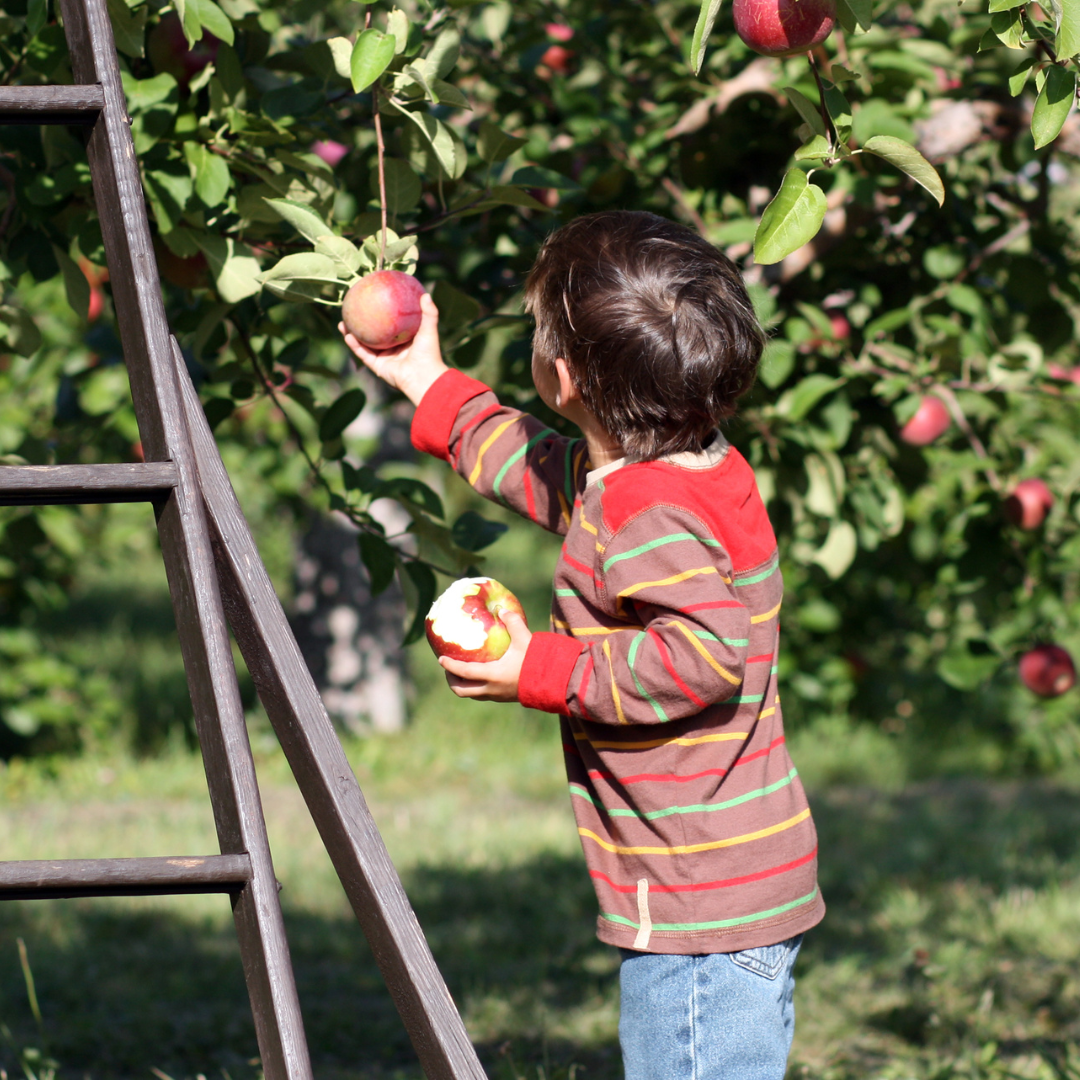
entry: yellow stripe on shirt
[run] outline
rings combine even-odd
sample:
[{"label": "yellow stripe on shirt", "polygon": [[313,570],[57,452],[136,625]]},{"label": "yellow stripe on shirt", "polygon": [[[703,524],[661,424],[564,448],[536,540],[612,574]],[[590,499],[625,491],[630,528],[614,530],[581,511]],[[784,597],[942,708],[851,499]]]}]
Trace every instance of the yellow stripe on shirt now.
[{"label": "yellow stripe on shirt", "polygon": [[610,674],[610,681],[612,696],[615,707],[618,720],[620,724],[626,724],[627,721],[622,709],[620,696],[618,690],[615,679],[614,668],[612,661],[609,641],[605,640],[602,647],[605,658],[607,662]]},{"label": "yellow stripe on shirt", "polygon": [[672,847],[658,847],[646,846],[632,847],[615,845],[606,841],[590,830],[579,827],[579,835],[591,839],[607,851],[622,855],[671,855],[690,854],[733,846],[760,839],[790,829],[809,817],[811,811],[807,808],[795,816],[777,824],[754,832],[721,840],[697,844]]},{"label": "yellow stripe on shirt", "polygon": [[719,675],[733,685],[741,685],[742,679],[729,672],[715,661],[701,642],[684,624],[677,620],[672,620],[668,625],[673,625],[679,629],[695,649]]},{"label": "yellow stripe on shirt", "polygon": [[665,745],[675,745],[690,746],[714,742],[733,741],[743,741],[749,737],[749,732],[736,732],[718,733],[696,737],[671,737],[645,741],[593,741],[585,733],[575,732],[573,737],[578,741],[589,742],[591,746],[597,749],[647,749]]},{"label": "yellow stripe on shirt", "polygon": [[777,603],[777,605],[772,609],[764,613],[750,617],[750,623],[755,624],[767,621],[777,615],[781,607],[781,603]]},{"label": "yellow stripe on shirt", "polygon": [[484,441],[479,450],[477,458],[472,471],[469,476],[468,482],[473,487],[481,474],[483,459],[486,452],[510,426],[524,418],[523,414],[506,421],[497,427],[488,438]]},{"label": "yellow stripe on shirt", "polygon": [[[641,582],[622,590],[617,594],[621,598],[628,597],[643,589],[655,586],[664,586],[677,583],[698,575],[720,574],[715,566],[706,566],[688,570],[664,579],[652,581]],[[728,584],[732,583],[730,578],[720,575],[722,581]]]}]

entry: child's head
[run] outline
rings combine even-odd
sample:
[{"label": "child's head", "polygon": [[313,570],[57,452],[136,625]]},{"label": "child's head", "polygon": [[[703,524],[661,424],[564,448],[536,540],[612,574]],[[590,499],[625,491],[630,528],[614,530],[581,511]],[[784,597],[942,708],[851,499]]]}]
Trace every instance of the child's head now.
[{"label": "child's head", "polygon": [[539,362],[553,365],[556,357],[564,357],[583,404],[630,457],[645,459],[704,447],[721,419],[733,413],[737,398],[751,386],[765,341],[738,270],[730,260],[692,230],[647,212],[611,211],[580,217],[557,230],[545,240],[525,287],[525,307],[535,318],[534,354]]}]

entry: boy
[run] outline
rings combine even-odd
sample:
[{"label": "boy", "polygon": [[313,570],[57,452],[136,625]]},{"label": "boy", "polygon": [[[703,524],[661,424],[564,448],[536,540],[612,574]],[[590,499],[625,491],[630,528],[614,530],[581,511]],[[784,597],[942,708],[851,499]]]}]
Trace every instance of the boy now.
[{"label": "boy", "polygon": [[627,1080],[782,1080],[794,1029],[792,970],[803,932],[819,921],[825,909],[816,883],[816,837],[803,790],[785,749],[776,679],[777,623],[782,591],[775,540],[749,465],[716,429],[753,380],[764,340],[736,267],[696,233],[648,213],[607,212],[576,219],[547,238],[526,284],[526,309],[536,317],[532,373],[541,400],[581,429],[582,439],[559,437],[529,415],[500,405],[488,387],[442,363],[436,329],[437,311],[425,295],[421,329],[411,344],[377,354],[346,338],[359,359],[418,406],[412,426],[414,446],[449,461],[478,491],[566,538],[555,573],[551,632],[530,633],[521,619],[506,619],[513,641],[505,657],[484,665],[440,659],[456,695],[514,702],[560,715],[574,813],[600,904],[598,937],[622,949],[620,1037]]}]

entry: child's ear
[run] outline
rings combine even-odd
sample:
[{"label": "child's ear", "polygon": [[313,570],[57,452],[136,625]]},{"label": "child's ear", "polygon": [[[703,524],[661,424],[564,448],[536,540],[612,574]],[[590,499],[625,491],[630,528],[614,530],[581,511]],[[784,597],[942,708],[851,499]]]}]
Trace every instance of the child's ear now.
[{"label": "child's ear", "polygon": [[568,365],[563,357],[555,357],[554,366],[558,381],[557,403],[560,408],[565,406],[571,402],[580,400],[580,394],[574,382]]}]

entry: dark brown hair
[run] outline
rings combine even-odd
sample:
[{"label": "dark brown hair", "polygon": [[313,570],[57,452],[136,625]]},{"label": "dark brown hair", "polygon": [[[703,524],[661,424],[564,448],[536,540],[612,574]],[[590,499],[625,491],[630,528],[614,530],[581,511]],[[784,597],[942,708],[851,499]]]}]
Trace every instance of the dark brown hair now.
[{"label": "dark brown hair", "polygon": [[738,270],[729,259],[692,230],[647,212],[610,211],[579,217],[557,230],[545,240],[525,287],[525,309],[535,316],[534,355],[548,365],[561,355],[566,361],[585,406],[630,457],[641,460],[704,447],[720,420],[734,412],[736,400],[752,385],[765,340]]}]

